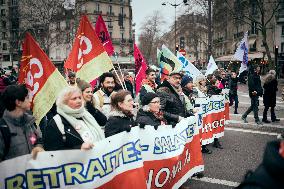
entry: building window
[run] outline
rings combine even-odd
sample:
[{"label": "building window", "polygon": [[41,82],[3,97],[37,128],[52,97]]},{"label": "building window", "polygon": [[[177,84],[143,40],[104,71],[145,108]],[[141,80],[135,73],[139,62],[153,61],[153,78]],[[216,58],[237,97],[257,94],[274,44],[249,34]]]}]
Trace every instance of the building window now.
[{"label": "building window", "polygon": [[251,14],[253,15],[257,15],[257,7],[255,3],[253,3],[251,9]]},{"label": "building window", "polygon": [[281,53],[284,53],[284,43],[281,43]]},{"label": "building window", "polygon": [[2,39],[7,39],[7,33],[6,32],[2,32]]},{"label": "building window", "polygon": [[123,15],[124,13],[124,8],[122,7],[120,7],[120,14]]},{"label": "building window", "polygon": [[109,14],[112,14],[112,7],[113,6],[109,5]]},{"label": "building window", "polygon": [[257,28],[257,23],[256,22],[252,22],[251,29],[251,34],[257,34],[258,33]]},{"label": "building window", "polygon": [[5,9],[1,9],[1,16],[6,16],[6,10]]},{"label": "building window", "polygon": [[112,28],[112,19],[108,19],[108,27],[111,28]]},{"label": "building window", "polygon": [[3,61],[10,61],[10,55],[3,55]]},{"label": "building window", "polygon": [[3,43],[2,50],[7,50],[7,43]]},{"label": "building window", "polygon": [[124,37],[124,33],[121,33],[121,38],[123,41]]},{"label": "building window", "polygon": [[96,7],[96,11],[99,12],[100,10],[100,4],[98,3]]},{"label": "building window", "polygon": [[282,25],[282,30],[281,35],[284,36],[284,25]]},{"label": "building window", "polygon": [[112,40],[112,32],[109,32],[110,37]]},{"label": "building window", "polygon": [[6,21],[2,21],[2,28],[6,28]]},{"label": "building window", "polygon": [[1,0],[1,5],[4,5],[5,4],[5,0]]},{"label": "building window", "polygon": [[18,0],[12,0],[12,5],[18,5]]}]

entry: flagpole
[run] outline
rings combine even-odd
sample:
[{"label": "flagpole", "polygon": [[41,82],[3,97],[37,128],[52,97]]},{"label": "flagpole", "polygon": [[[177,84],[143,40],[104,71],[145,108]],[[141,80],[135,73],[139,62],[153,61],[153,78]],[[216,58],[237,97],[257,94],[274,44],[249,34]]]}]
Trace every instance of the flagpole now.
[{"label": "flagpole", "polygon": [[[121,70],[120,65],[118,61],[118,56],[115,56],[116,62],[117,64],[122,77],[123,78],[124,78],[124,75]],[[121,82],[120,80],[122,87],[123,85],[124,90],[127,90],[126,85],[124,81],[124,80]]]}]

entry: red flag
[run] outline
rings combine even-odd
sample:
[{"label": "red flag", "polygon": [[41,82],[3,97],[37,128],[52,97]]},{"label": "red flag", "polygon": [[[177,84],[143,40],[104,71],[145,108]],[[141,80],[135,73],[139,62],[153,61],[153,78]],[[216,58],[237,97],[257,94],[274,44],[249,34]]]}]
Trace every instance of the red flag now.
[{"label": "red flag", "polygon": [[86,15],[81,17],[80,23],[72,49],[65,63],[64,67],[72,70],[78,73],[75,75],[80,78],[89,82],[100,76],[103,73],[108,71],[113,68],[111,61],[107,53],[96,34],[94,29],[88,19]]},{"label": "red flag", "polygon": [[101,41],[101,42],[103,45],[109,56],[113,55],[114,51],[114,50],[111,39],[106,26],[104,21],[101,15],[99,15],[97,19],[96,25],[95,26],[95,30],[97,35]]},{"label": "red flag", "polygon": [[143,56],[140,51],[136,45],[135,43],[134,46],[134,50],[135,66],[135,72],[136,78],[135,76],[136,90],[136,94],[138,94],[141,88],[141,86],[142,80],[146,78],[146,73],[145,73],[147,69],[147,64]]},{"label": "red flag", "polygon": [[23,51],[19,75],[19,83],[25,83],[29,91],[29,96],[32,101],[32,106],[33,114],[36,120],[37,125],[43,117],[51,108],[56,99],[57,95],[61,89],[68,85],[63,77],[55,67],[48,57],[40,47],[29,33],[27,33],[24,40],[23,45]]}]

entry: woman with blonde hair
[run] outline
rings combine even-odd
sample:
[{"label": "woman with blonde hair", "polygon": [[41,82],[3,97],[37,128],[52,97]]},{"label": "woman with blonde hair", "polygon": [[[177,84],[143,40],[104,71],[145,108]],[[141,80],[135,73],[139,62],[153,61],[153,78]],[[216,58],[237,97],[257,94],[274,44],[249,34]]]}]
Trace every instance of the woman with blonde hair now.
[{"label": "woman with blonde hair", "polygon": [[195,88],[198,92],[198,97],[206,97],[207,95],[206,79],[205,77],[206,76],[200,75],[196,77],[194,81],[194,84]]},{"label": "woman with blonde hair", "polygon": [[95,119],[85,108],[84,102],[81,90],[77,87],[73,87],[69,86],[62,90],[56,101],[57,109],[58,114],[53,117],[46,128],[44,134],[44,145],[45,149],[50,151],[53,150],[78,149],[87,150],[91,149],[94,145],[94,143],[105,138],[102,129],[98,124]]},{"label": "woman with blonde hair", "polygon": [[271,114],[271,121],[273,122],[280,121],[280,119],[277,119],[275,113],[274,109],[276,105],[276,94],[278,90],[278,83],[276,78],[276,74],[275,70],[270,70],[266,76],[265,76],[263,88],[264,88],[264,92],[263,99],[264,106],[263,117],[262,122],[266,123],[270,123],[271,122],[267,120],[267,113],[270,106]]}]

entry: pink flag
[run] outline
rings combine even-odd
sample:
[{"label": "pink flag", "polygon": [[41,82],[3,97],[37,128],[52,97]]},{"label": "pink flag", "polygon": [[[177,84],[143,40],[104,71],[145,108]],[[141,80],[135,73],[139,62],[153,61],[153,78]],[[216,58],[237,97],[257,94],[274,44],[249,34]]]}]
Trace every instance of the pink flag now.
[{"label": "pink flag", "polygon": [[143,56],[140,51],[136,45],[135,43],[134,46],[134,50],[135,66],[135,76],[136,90],[136,94],[138,94],[141,88],[141,86],[142,80],[146,78],[146,73],[147,67],[148,67],[146,62]]},{"label": "pink flag", "polygon": [[110,36],[107,29],[104,21],[101,15],[99,15],[97,19],[96,26],[95,24],[95,29],[96,33],[108,54],[110,57],[114,52],[114,50]]}]

